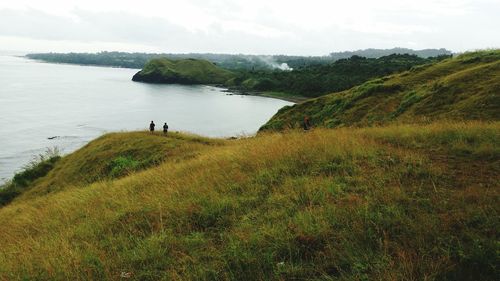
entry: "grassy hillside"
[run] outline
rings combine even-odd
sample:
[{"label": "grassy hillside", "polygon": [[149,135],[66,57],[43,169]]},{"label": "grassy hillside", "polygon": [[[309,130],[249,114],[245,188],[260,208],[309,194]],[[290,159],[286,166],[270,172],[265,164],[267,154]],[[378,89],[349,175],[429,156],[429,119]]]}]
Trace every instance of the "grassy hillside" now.
[{"label": "grassy hillside", "polygon": [[166,58],[156,58],[147,62],[143,69],[134,75],[132,80],[153,83],[165,83],[188,84],[220,84],[230,79],[233,75],[231,72],[218,67],[214,64],[206,60],[192,59],[171,60]]},{"label": "grassy hillside", "polygon": [[71,187],[82,187],[97,181],[113,180],[141,170],[167,162],[174,162],[194,157],[204,148],[220,144],[222,141],[176,133],[169,133],[169,138],[161,137],[145,132],[136,132],[134,133],[114,133],[108,134],[95,140],[73,153],[61,159],[46,176],[37,180],[31,184],[29,190],[22,195],[27,198],[31,198]]},{"label": "grassy hillside", "polygon": [[[131,273],[131,280],[492,280],[499,276],[499,242],[500,122],[455,123],[422,125],[395,125],[379,128],[341,129],[319,129],[305,133],[298,131],[262,134],[254,138],[227,141],[199,138],[178,134],[167,137],[145,133],[120,133],[107,135],[55,163],[56,167],[30,189],[30,194],[18,198],[0,209],[0,280],[119,280],[121,273]],[[133,169],[114,177],[110,163],[121,156],[144,164],[142,171]]]},{"label": "grassy hillside", "polygon": [[263,126],[261,130],[279,130],[295,127],[300,127],[304,117],[309,116],[313,125],[322,127],[361,126],[400,122],[405,123],[426,122],[434,120],[500,120],[500,50],[491,50],[464,54],[455,58],[447,59],[441,62],[414,67],[406,72],[373,80],[343,92],[328,95],[299,104],[281,109],[267,124]]}]

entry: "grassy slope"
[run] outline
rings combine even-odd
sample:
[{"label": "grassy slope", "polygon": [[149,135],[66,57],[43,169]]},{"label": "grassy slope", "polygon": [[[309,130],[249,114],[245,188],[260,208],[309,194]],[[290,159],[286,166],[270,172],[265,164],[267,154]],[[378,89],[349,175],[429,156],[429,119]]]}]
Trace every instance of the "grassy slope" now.
[{"label": "grassy slope", "polygon": [[395,122],[412,123],[436,120],[500,120],[500,50],[493,50],[465,54],[436,64],[416,67],[407,72],[371,81],[343,92],[332,94],[289,107],[281,109],[267,124],[263,126],[261,130],[278,130],[294,127],[300,127],[304,116],[310,116],[313,125],[328,127],[351,126],[362,126]]},{"label": "grassy slope", "polygon": [[202,137],[176,133],[169,133],[168,138],[157,132],[154,136],[148,132],[135,132],[131,133],[112,133],[98,138],[77,151],[61,159],[47,175],[32,184],[30,190],[22,196],[31,198],[70,187],[81,187],[97,181],[110,180],[118,178],[134,172],[146,169],[164,162],[173,162],[188,158],[194,157],[202,150],[208,146],[219,145],[222,141],[209,139]]},{"label": "grassy slope", "polygon": [[[123,133],[104,136],[79,151],[60,160],[45,181],[54,180],[55,189],[42,196],[25,196],[0,209],[0,279],[118,280],[121,272],[133,272],[132,280],[290,280],[294,279],[345,280],[492,280],[498,276],[500,259],[498,255],[500,156],[499,122],[477,123],[440,123],[422,126],[398,125],[378,128],[317,130],[306,133],[295,131],[282,134],[262,134],[255,138],[230,141],[199,139],[181,135],[169,137],[151,136],[146,133]],[[80,168],[88,175],[102,175],[100,159],[91,160],[95,153],[105,156],[109,163],[116,154],[108,156],[107,151],[150,150],[149,143],[155,143],[156,152],[177,154],[162,164],[118,179],[99,181],[80,188],[70,188],[81,180]],[[32,190],[49,191],[41,185]]]},{"label": "grassy slope", "polygon": [[223,83],[232,77],[233,74],[231,72],[218,67],[209,61],[194,59],[170,60],[166,58],[151,59],[140,72],[133,76],[133,80],[138,81],[162,83],[197,84],[218,84]]}]

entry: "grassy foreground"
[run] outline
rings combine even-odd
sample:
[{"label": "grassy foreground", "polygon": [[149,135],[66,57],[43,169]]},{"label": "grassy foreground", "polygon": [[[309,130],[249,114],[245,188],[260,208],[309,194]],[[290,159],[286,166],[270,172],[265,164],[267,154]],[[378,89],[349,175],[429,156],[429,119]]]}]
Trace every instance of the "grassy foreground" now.
[{"label": "grassy foreground", "polygon": [[[377,128],[347,129],[318,129],[308,132],[264,133],[254,138],[237,140],[212,140],[179,134],[167,137],[145,133],[120,133],[103,136],[80,150],[59,160],[48,174],[34,183],[29,192],[0,209],[0,280],[119,280],[122,273],[130,273],[130,280],[466,280],[494,280],[500,273],[499,241],[500,123],[438,123],[427,125],[395,125]],[[125,173],[113,174],[117,157],[129,170]],[[153,163],[139,168],[133,161]],[[161,154],[161,161],[146,161]],[[89,159],[94,153],[101,153],[101,157]]]}]

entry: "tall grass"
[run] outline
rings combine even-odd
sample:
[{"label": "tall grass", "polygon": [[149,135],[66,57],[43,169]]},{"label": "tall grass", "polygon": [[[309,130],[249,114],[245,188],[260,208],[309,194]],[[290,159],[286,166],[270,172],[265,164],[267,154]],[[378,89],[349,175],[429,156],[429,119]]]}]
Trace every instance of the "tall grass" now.
[{"label": "tall grass", "polygon": [[134,172],[146,169],[164,162],[172,162],[196,156],[204,148],[222,144],[222,140],[204,138],[197,136],[172,132],[168,136],[151,134],[147,132],[134,132],[125,134],[113,133],[104,136],[62,159],[48,175],[34,184],[34,188],[22,195],[26,197],[33,197],[60,190],[67,186],[82,187],[94,182],[119,178]]},{"label": "tall grass", "polygon": [[[177,153],[177,160],[167,161],[117,179],[93,182],[81,188],[73,188],[62,181],[56,191],[20,199],[0,209],[0,279],[119,280],[122,272],[131,273],[133,280],[481,280],[494,280],[498,274],[499,155],[498,150],[500,123],[477,123],[442,123],[418,126],[397,125],[377,128],[294,131],[278,134],[263,134],[254,138],[210,143],[188,157],[190,150],[164,143],[167,153]],[[133,137],[148,140],[164,137],[137,133],[110,135],[95,141],[74,155],[86,155],[86,151],[109,141]]]}]

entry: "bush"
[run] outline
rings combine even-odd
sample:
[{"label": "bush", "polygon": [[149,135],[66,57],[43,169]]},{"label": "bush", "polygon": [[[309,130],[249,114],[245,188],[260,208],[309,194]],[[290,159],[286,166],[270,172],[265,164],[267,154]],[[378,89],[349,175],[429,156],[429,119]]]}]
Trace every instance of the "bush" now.
[{"label": "bush", "polygon": [[11,181],[2,187],[0,187],[0,206],[4,206],[10,202],[15,198],[28,189],[31,184],[36,180],[46,175],[49,171],[53,169],[56,163],[60,158],[58,148],[48,149],[44,154],[40,154],[24,167],[23,171],[16,173]]},{"label": "bush", "polygon": [[395,112],[392,113],[391,117],[394,118],[402,114],[412,106],[420,101],[424,98],[423,96],[414,91],[412,91],[405,95],[405,96],[398,107]]},{"label": "bush", "polygon": [[110,170],[110,176],[114,178],[115,178],[126,175],[133,171],[137,170],[140,166],[140,162],[136,160],[135,160],[130,156],[120,156],[111,161],[111,162],[109,166]]}]

